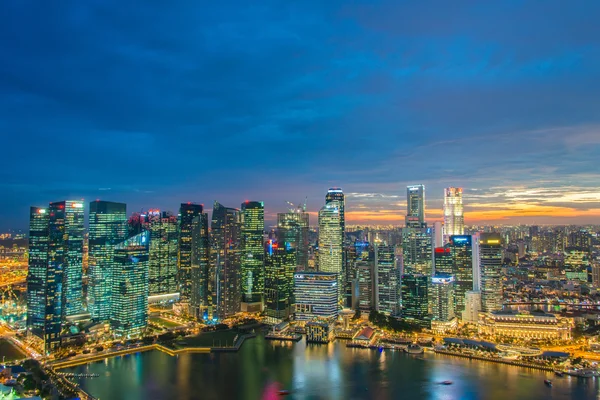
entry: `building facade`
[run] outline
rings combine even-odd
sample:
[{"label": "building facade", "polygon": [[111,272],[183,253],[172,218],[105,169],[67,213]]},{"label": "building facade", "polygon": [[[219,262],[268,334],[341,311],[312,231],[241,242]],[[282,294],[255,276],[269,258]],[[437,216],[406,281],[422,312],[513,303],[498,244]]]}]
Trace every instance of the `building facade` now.
[{"label": "building facade", "polygon": [[481,272],[482,311],[486,313],[497,311],[502,309],[502,298],[503,294],[502,279],[503,252],[502,239],[501,235],[494,233],[481,233],[479,241],[479,256]]},{"label": "building facade", "polygon": [[463,192],[462,188],[449,187],[449,188],[444,189],[444,201],[443,205],[444,221],[444,240],[446,244],[452,235],[464,235],[464,223],[463,200],[462,194]]},{"label": "building facade", "polygon": [[285,213],[277,213],[277,242],[281,245],[294,250],[296,262],[296,267],[297,271],[304,271],[308,269],[309,247],[308,233],[309,229],[309,214],[302,209],[298,209]]},{"label": "building facade", "polygon": [[401,272],[397,262],[395,246],[383,244],[375,244],[374,248],[376,276],[375,306],[377,311],[385,314],[394,316],[400,314],[401,296]]},{"label": "building facade", "polygon": [[265,271],[264,258],[264,245],[263,241],[264,233],[264,206],[263,202],[253,201],[247,201],[241,204],[241,243],[242,247],[241,258],[241,286],[242,302],[241,307],[243,311],[253,312],[262,311],[264,298]]},{"label": "building facade", "polygon": [[296,253],[294,249],[288,248],[275,241],[269,240],[265,246],[265,314],[270,323],[278,323],[289,318],[292,313],[294,286],[294,273],[296,270]]},{"label": "building facade", "polygon": [[465,297],[467,292],[474,290],[474,268],[473,245],[472,235],[452,235],[449,240],[449,246],[451,253],[453,267],[451,272],[455,280],[455,313],[460,316],[465,309]]},{"label": "building facade", "polygon": [[489,313],[483,313],[479,315],[478,332],[481,335],[489,335],[499,339],[504,338],[532,339],[545,340],[570,340],[572,337],[571,331],[573,325],[572,320],[543,312],[543,311],[526,312],[512,311],[494,311]]},{"label": "building facade", "polygon": [[318,254],[319,260],[319,271],[336,274],[338,281],[339,301],[342,302],[344,284],[343,257],[343,226],[341,222],[341,217],[340,204],[334,200],[323,206],[319,212],[319,234],[318,238],[319,244],[319,250]]},{"label": "building facade", "polygon": [[411,185],[407,187],[407,205],[406,226],[419,228],[424,226],[425,222],[425,189],[424,185]]},{"label": "building facade", "polygon": [[180,206],[178,220],[179,225],[178,234],[178,278],[180,295],[182,300],[187,301],[191,301],[192,291],[192,270],[193,222],[195,218],[203,214],[203,204],[183,203]]},{"label": "building facade", "polygon": [[[209,283],[211,279],[209,266],[210,262],[210,250],[208,213],[200,213],[193,218],[191,226],[190,283],[191,287],[190,300],[190,312],[197,320],[204,320],[209,318],[209,310],[212,317],[211,299],[209,288]],[[180,260],[182,254],[180,249]]]},{"label": "building facade", "polygon": [[428,286],[430,277],[426,275],[418,274],[406,274],[402,276],[401,284],[402,300],[402,318],[425,327],[429,327],[430,323],[429,308]]},{"label": "building facade", "polygon": [[149,266],[149,292],[150,296],[162,295],[178,293],[177,274],[178,242],[179,244],[178,231],[178,224],[177,217],[169,213],[155,209],[149,210],[145,217],[144,227],[150,231]]},{"label": "building facade", "polygon": [[294,274],[294,301],[295,319],[299,321],[309,321],[318,318],[330,319],[338,317],[338,297],[339,295],[337,274],[324,272],[300,272]]}]

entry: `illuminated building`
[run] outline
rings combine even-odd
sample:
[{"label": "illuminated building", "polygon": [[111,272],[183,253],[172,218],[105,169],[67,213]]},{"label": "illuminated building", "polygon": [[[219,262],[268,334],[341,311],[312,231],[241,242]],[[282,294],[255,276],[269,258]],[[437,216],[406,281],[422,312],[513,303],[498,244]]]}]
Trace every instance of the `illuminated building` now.
[{"label": "illuminated building", "polygon": [[552,340],[571,340],[571,335],[572,323],[570,319],[546,313],[540,310],[529,312],[507,310],[479,314],[478,333],[492,336],[499,338],[533,339]]},{"label": "illuminated building", "polygon": [[453,274],[453,259],[450,247],[437,247],[434,251],[434,272],[437,273]]},{"label": "illuminated building", "polygon": [[376,310],[387,315],[397,315],[400,313],[401,287],[400,283],[401,277],[401,272],[396,259],[396,247],[383,244],[375,244],[374,248],[375,262],[375,275],[376,283],[375,302]]},{"label": "illuminated building", "polygon": [[503,255],[502,238],[499,234],[493,233],[481,233],[479,241],[479,256],[481,272],[482,311],[487,313],[502,309],[502,297],[503,293],[502,284],[502,275]]},{"label": "illuminated building", "polygon": [[48,285],[55,286],[53,271],[48,270],[49,213],[47,208],[31,207],[30,212],[29,239],[29,259],[27,281],[27,326],[32,333],[40,337],[44,337],[44,332],[53,328],[51,322],[56,319],[58,322],[58,330],[57,335],[60,331],[60,316],[46,315],[47,303],[53,304],[53,299],[47,298],[47,293],[52,293],[57,289],[47,290]]},{"label": "illuminated building", "polygon": [[429,276],[418,274],[406,274],[402,276],[401,283],[402,305],[402,318],[426,327],[429,327],[430,321],[428,310],[428,286]]},{"label": "illuminated building", "polygon": [[592,263],[592,282],[594,287],[599,288],[600,286],[600,261],[595,261],[597,262]]},{"label": "illuminated building", "polygon": [[241,242],[242,246],[241,259],[241,289],[242,299],[241,307],[242,311],[253,312],[262,311],[264,291],[264,245],[263,241],[264,229],[264,206],[263,202],[252,201],[247,201],[241,204],[241,215],[242,219],[241,234]]},{"label": "illuminated building", "polygon": [[339,210],[340,219],[340,223],[342,231],[342,235],[345,230],[345,199],[344,194],[341,188],[330,188],[327,193],[325,200],[325,204],[333,204],[335,203]]},{"label": "illuminated building", "polygon": [[209,291],[215,311],[219,319],[226,318],[240,311],[241,294],[240,289],[241,214],[238,209],[226,207],[215,201],[213,207],[210,238],[212,250],[210,254],[211,260],[210,264],[209,277],[215,277],[214,284],[209,281]]},{"label": "illuminated building", "polygon": [[343,234],[341,221],[340,204],[335,201],[331,201],[320,209],[318,218],[319,228],[319,271],[333,273],[335,273],[338,279],[339,301],[342,301],[344,283],[342,245],[343,247]]},{"label": "illuminated building", "polygon": [[147,325],[148,319],[148,306],[149,284],[148,276],[149,270],[149,248],[150,234],[147,230],[131,237],[114,247],[114,264],[112,282],[112,296],[110,318],[111,327],[116,336],[127,337],[138,336],[142,334]]},{"label": "illuminated building", "polygon": [[168,212],[162,212],[156,209],[154,210],[149,210],[146,216],[146,226],[150,233],[149,264],[149,292],[150,296],[178,293],[177,280],[178,235],[177,228],[178,224],[177,217]]},{"label": "illuminated building", "polygon": [[407,187],[407,205],[406,226],[411,227],[420,228],[425,226],[425,190],[424,185],[412,185]]},{"label": "illuminated building", "polygon": [[203,205],[192,203],[181,203],[179,211],[179,227],[178,250],[178,274],[179,288],[182,300],[187,301],[191,301],[192,279],[192,227],[194,219],[203,213]]},{"label": "illuminated building", "polygon": [[[208,219],[208,214],[200,212],[192,220],[190,234],[191,232],[190,274],[191,286],[190,301],[191,313],[195,318],[200,319],[208,318],[208,312],[210,304],[210,300],[209,283],[210,277],[209,273],[210,251]],[[180,261],[183,254],[183,260],[188,256],[180,252]]]},{"label": "illuminated building", "polygon": [[444,242],[448,242],[451,235],[464,235],[464,218],[463,209],[462,188],[457,188],[451,187],[444,189],[444,202],[443,206],[444,220]]},{"label": "illuminated building", "polygon": [[309,226],[309,214],[299,207],[297,210],[290,210],[290,212],[277,214],[277,241],[281,244],[285,243],[285,246],[295,250],[296,267],[298,271],[303,271],[308,269],[309,248],[308,234]]},{"label": "illuminated building", "polygon": [[292,312],[294,283],[294,273],[296,269],[296,262],[295,258],[296,252],[292,249],[271,240],[266,243],[265,248],[265,314],[270,323],[278,323],[288,318]]},{"label": "illuminated building", "polygon": [[88,291],[88,309],[94,321],[108,321],[110,316],[111,308],[113,267],[114,259],[114,249],[115,245],[125,240],[127,233],[127,227],[126,204],[98,200],[90,203],[89,208],[89,227],[88,274],[89,278]]},{"label": "illuminated building", "polygon": [[327,343],[331,341],[334,337],[334,332],[333,325],[328,321],[311,321],[305,324],[306,332],[306,341],[316,343]]},{"label": "illuminated building", "polygon": [[480,311],[481,313],[481,293],[478,291],[468,291],[465,296],[465,302],[464,311],[462,311],[462,319],[464,322],[477,323],[479,316]]},{"label": "illuminated building", "polygon": [[402,251],[404,263],[404,272],[408,274],[422,274],[431,276],[433,267],[432,242],[432,235],[431,228],[424,227],[420,228],[412,227],[406,227],[402,229]]},{"label": "illuminated building", "polygon": [[443,229],[442,224],[440,221],[436,221],[433,226],[434,238],[433,244],[434,248],[436,248],[443,247],[445,243],[444,241],[443,234]]},{"label": "illuminated building", "polygon": [[451,252],[453,267],[452,271],[455,281],[455,313],[460,316],[465,309],[465,299],[466,293],[475,289],[474,280],[473,238],[469,235],[452,235],[449,240],[449,248]]},{"label": "illuminated building", "polygon": [[432,302],[432,315],[431,328],[435,333],[442,334],[447,332],[456,328],[457,322],[454,309],[454,279],[451,275],[442,273],[436,273],[431,279],[431,283],[429,289]]},{"label": "illuminated building", "polygon": [[299,321],[308,321],[317,318],[325,318],[323,319],[337,318],[338,314],[338,297],[339,295],[337,274],[324,272],[299,272],[294,274],[294,303],[295,319]]},{"label": "illuminated building", "polygon": [[358,309],[363,312],[367,313],[374,309],[374,283],[376,280],[373,261],[356,261],[356,277],[358,288]]}]

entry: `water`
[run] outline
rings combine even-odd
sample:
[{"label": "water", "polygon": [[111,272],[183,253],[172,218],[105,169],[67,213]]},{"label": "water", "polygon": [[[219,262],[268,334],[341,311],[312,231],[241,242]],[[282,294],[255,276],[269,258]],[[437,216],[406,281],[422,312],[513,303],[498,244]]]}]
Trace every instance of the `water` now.
[{"label": "water", "polygon": [[[432,354],[413,356],[398,352],[345,348],[345,342],[337,342],[327,345],[307,344],[303,341],[296,343],[286,343],[267,341],[261,336],[246,341],[238,353],[187,354],[174,357],[155,351],[109,359],[88,365],[62,370],[63,372],[100,374],[99,378],[76,379],[86,391],[102,400],[223,399],[262,399],[266,387],[277,381],[279,389],[291,390],[292,394],[281,399],[436,399],[442,400],[501,399],[600,399],[598,380],[567,377],[555,377],[550,373],[505,365]],[[547,378],[552,379],[554,386],[548,389],[543,382]],[[453,385],[445,386],[439,383],[446,380],[453,381]]]}]

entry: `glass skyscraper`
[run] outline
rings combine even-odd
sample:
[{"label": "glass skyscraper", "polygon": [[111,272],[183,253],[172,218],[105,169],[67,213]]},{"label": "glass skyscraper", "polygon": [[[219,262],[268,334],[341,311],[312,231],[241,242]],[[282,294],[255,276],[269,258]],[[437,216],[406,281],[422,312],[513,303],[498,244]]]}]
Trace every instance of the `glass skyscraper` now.
[{"label": "glass skyscraper", "polygon": [[287,247],[283,244],[269,240],[265,246],[265,314],[270,322],[274,323],[278,323],[286,319],[291,315],[293,302],[294,277],[294,273],[296,269],[296,253],[294,249]]},{"label": "glass skyscraper", "polygon": [[400,284],[401,276],[401,272],[396,260],[395,247],[383,244],[374,244],[375,266],[376,272],[375,276],[377,280],[375,290],[376,310],[385,314],[394,316],[400,313],[401,288]]},{"label": "glass skyscraper", "polygon": [[149,283],[148,277],[149,269],[149,247],[150,235],[149,231],[143,231],[119,244],[114,247],[114,264],[112,280],[112,297],[110,317],[111,327],[115,335],[128,338],[141,335],[146,327],[148,320],[148,305]]},{"label": "glass skyscraper", "polygon": [[447,243],[451,235],[464,235],[464,222],[462,188],[457,188],[451,187],[444,190],[444,201],[443,205],[444,221],[444,242]]},{"label": "glass skyscraper", "polygon": [[431,279],[430,289],[432,302],[432,320],[443,322],[447,322],[451,320],[455,317],[454,302],[454,279],[451,275],[442,273],[436,273]]},{"label": "glass skyscraper", "polygon": [[108,321],[111,313],[112,283],[114,264],[114,246],[124,241],[127,235],[127,227],[126,204],[98,200],[90,203],[89,207],[89,243],[88,274],[89,278],[88,295],[88,309],[94,321]]},{"label": "glass skyscraper", "polygon": [[210,252],[210,248],[208,228],[208,214],[204,213],[200,213],[193,218],[191,226],[191,250],[190,259],[191,263],[190,278],[191,289],[190,298],[191,313],[195,318],[200,319],[208,318],[208,314],[211,298],[209,290],[209,284],[210,278],[209,274]]},{"label": "glass skyscraper", "polygon": [[404,263],[404,273],[411,274],[423,274],[431,276],[433,268],[432,241],[433,237],[431,228],[423,227],[419,228],[415,227],[406,227],[402,229],[402,251]]},{"label": "glass skyscraper", "polygon": [[162,212],[159,210],[149,210],[145,218],[144,227],[150,231],[149,266],[149,295],[158,295],[178,293],[177,276],[178,236],[178,224],[177,217],[168,212]]},{"label": "glass skyscraper", "polygon": [[280,245],[285,244],[285,246],[294,250],[296,262],[296,268],[299,272],[308,269],[309,245],[308,237],[309,223],[309,214],[300,208],[297,210],[290,210],[290,212],[277,214],[277,240]]},{"label": "glass skyscraper", "polygon": [[401,282],[402,304],[402,318],[418,324],[422,326],[428,327],[430,323],[429,309],[428,290],[429,276],[420,274],[406,274],[402,276]]},{"label": "glass skyscraper", "polygon": [[181,295],[181,299],[189,302],[191,298],[192,282],[192,225],[195,218],[203,213],[203,205],[192,203],[181,203],[179,211],[179,228],[178,261],[178,274],[179,288]]},{"label": "glass skyscraper", "polygon": [[435,248],[434,255],[434,269],[436,274],[441,273],[452,274],[454,269],[453,265],[454,265],[451,249],[450,247],[439,247]]},{"label": "glass skyscraper", "polygon": [[449,247],[452,255],[453,268],[451,273],[454,277],[455,297],[455,313],[460,316],[465,309],[466,294],[470,291],[474,290],[473,245],[472,235],[452,235],[450,239]]},{"label": "glass skyscraper", "polygon": [[339,296],[338,283],[338,279],[336,273],[318,272],[299,272],[294,274],[294,285],[295,319],[299,321],[309,321],[320,318],[324,319],[337,318],[338,312],[338,300]]},{"label": "glass skyscraper", "polygon": [[[31,207],[30,212],[29,239],[29,257],[27,281],[27,326],[34,334],[42,338],[47,328],[46,323],[53,320],[55,316],[49,315],[50,320],[47,320],[46,309],[47,300],[51,305],[54,299],[47,299],[48,271],[48,263],[49,213],[47,208]],[[60,314],[58,317],[58,327],[60,330]],[[49,278],[53,281],[53,275]]]},{"label": "glass skyscraper", "polygon": [[412,185],[407,187],[407,204],[406,227],[423,227],[425,222],[425,190],[424,185]]},{"label": "glass skyscraper", "polygon": [[502,281],[503,249],[501,235],[494,233],[481,233],[479,244],[479,251],[481,274],[481,289],[482,311],[487,312],[497,311],[502,309],[502,298],[503,294]]},{"label": "glass skyscraper", "polygon": [[321,208],[318,218],[319,229],[318,244],[318,257],[319,271],[323,272],[334,273],[338,276],[339,301],[342,302],[344,284],[343,257],[343,227],[341,221],[340,204],[336,201],[331,201]]},{"label": "glass skyscraper", "polygon": [[345,197],[343,192],[341,188],[330,188],[327,193],[325,200],[325,204],[336,203],[339,210],[340,217],[340,221],[342,232],[345,232]]},{"label": "glass skyscraper", "polygon": [[241,277],[242,311],[261,311],[263,306],[264,286],[264,245],[263,241],[264,233],[264,206],[263,202],[253,201],[245,201],[241,206],[242,227],[241,232],[242,253],[241,254]]}]

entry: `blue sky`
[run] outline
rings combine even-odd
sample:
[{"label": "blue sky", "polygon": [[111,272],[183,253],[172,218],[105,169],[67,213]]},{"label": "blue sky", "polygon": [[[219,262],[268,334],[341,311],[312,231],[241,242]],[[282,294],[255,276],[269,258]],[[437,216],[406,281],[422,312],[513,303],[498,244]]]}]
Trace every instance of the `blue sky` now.
[{"label": "blue sky", "polygon": [[285,209],[284,199],[296,202],[308,197],[308,209],[315,212],[323,203],[328,186],[341,186],[348,195],[348,217],[356,222],[394,222],[403,218],[406,184],[425,183],[429,218],[438,219],[443,186],[464,186],[467,222],[600,223],[600,23],[599,1],[356,1],[248,2],[146,1],[142,2],[90,1],[31,2],[26,0],[0,3],[0,125],[3,167],[0,174],[0,229],[27,227],[28,207],[67,198],[103,199],[128,202],[129,211],[152,208],[176,211],[180,202],[193,201],[210,205],[215,199],[228,206],[238,206],[244,199],[265,200],[268,218]]}]

